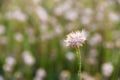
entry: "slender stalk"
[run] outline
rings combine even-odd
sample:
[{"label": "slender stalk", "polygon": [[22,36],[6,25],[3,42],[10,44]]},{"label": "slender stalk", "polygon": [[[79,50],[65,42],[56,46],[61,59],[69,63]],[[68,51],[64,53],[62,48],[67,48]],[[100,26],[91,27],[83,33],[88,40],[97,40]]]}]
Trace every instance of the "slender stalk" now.
[{"label": "slender stalk", "polygon": [[80,47],[76,48],[76,52],[78,63],[79,66],[78,71],[78,76],[79,80],[82,80],[80,75],[81,73],[81,59],[80,48],[78,48]]}]

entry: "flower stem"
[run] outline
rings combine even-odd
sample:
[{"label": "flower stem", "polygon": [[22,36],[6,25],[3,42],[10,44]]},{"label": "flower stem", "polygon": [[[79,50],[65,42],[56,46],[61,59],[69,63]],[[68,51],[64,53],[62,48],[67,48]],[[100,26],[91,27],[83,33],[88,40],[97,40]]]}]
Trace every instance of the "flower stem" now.
[{"label": "flower stem", "polygon": [[78,63],[79,68],[78,69],[78,76],[79,80],[82,80],[80,75],[81,73],[81,59],[80,48],[78,48],[80,47],[76,48],[76,52]]}]

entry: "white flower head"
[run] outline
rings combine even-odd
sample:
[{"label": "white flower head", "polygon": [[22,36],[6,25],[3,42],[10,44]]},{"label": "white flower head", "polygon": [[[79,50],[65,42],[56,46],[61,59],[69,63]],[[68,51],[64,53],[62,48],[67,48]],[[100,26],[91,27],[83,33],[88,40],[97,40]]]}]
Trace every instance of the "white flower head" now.
[{"label": "white flower head", "polygon": [[69,61],[73,61],[75,58],[75,57],[74,53],[70,52],[69,51],[66,55],[66,57]]},{"label": "white flower head", "polygon": [[31,52],[27,51],[24,51],[23,53],[23,57],[24,63],[30,66],[34,65],[35,61],[34,57],[32,56]]},{"label": "white flower head", "polygon": [[46,75],[46,71],[43,69],[41,68],[37,70],[36,75],[36,76],[40,78],[44,78]]},{"label": "white flower head", "polygon": [[109,63],[104,63],[102,66],[102,72],[105,77],[110,77],[114,69],[114,67],[112,63],[108,62]]},{"label": "white flower head", "polygon": [[6,30],[5,27],[6,26],[0,25],[0,35],[4,34]]},{"label": "white flower head", "polygon": [[87,34],[85,30],[81,30],[83,31],[79,31],[73,32],[67,35],[67,38],[65,40],[66,46],[68,46],[74,48],[74,47],[78,47],[82,46],[85,41],[87,38]]},{"label": "white flower head", "polygon": [[4,80],[3,76],[0,75],[0,80]]}]

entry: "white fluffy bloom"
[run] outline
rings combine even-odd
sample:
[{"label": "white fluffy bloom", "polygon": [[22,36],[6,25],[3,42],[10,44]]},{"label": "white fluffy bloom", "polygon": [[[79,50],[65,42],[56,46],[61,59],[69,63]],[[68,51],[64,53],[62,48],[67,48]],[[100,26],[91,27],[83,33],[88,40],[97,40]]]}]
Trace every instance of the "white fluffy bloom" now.
[{"label": "white fluffy bloom", "polygon": [[36,10],[36,14],[37,14],[39,19],[44,22],[46,22],[48,19],[48,15],[46,11],[43,7],[37,7]]},{"label": "white fluffy bloom", "polygon": [[4,80],[3,76],[0,75],[0,80]]},{"label": "white fluffy bloom", "polygon": [[81,76],[83,80],[96,80],[96,78],[90,75],[86,72],[83,72]]},{"label": "white fluffy bloom", "polygon": [[5,26],[1,25],[0,26],[0,35],[4,34],[5,32]]},{"label": "white fluffy bloom", "polygon": [[15,40],[19,42],[22,42],[23,38],[23,35],[20,33],[16,33],[14,36]]},{"label": "white fluffy bloom", "polygon": [[16,60],[12,57],[7,57],[6,60],[6,64],[10,65],[8,66],[13,66],[16,62]]},{"label": "white fluffy bloom", "polygon": [[120,0],[118,0],[119,5],[120,4]]},{"label": "white fluffy bloom", "polygon": [[23,51],[23,57],[24,63],[31,66],[32,65],[35,63],[35,59],[34,58],[29,51],[25,51],[24,53]]},{"label": "white fluffy bloom", "polygon": [[91,16],[83,15],[80,19],[82,24],[85,25],[86,25],[90,24],[91,20]]},{"label": "white fluffy bloom", "polygon": [[104,76],[109,77],[112,73],[114,68],[112,64],[110,63],[104,63],[102,67],[102,72]]},{"label": "white fluffy bloom", "polygon": [[2,36],[1,38],[0,36],[0,44],[5,45],[8,43],[8,40],[6,36]]},{"label": "white fluffy bloom", "polygon": [[41,0],[33,0],[31,1],[35,4],[39,4],[39,2],[43,1]]},{"label": "white fluffy bloom", "polygon": [[70,52],[69,51],[66,55],[66,57],[69,61],[73,61],[75,58],[75,57],[74,53]]},{"label": "white fluffy bloom", "polygon": [[41,78],[44,78],[46,75],[46,71],[43,69],[38,69],[36,75],[37,76]]},{"label": "white fluffy bloom", "polygon": [[44,80],[44,79],[46,75],[46,71],[43,69],[41,68],[37,70],[34,80]]},{"label": "white fluffy bloom", "polygon": [[82,46],[85,41],[87,37],[87,33],[83,30],[81,32],[79,31],[73,32],[67,35],[67,37],[65,41],[67,47],[68,46],[74,48],[74,47],[78,47]]},{"label": "white fluffy bloom", "polygon": [[4,71],[12,72],[10,71],[12,71],[15,64],[16,64],[16,60],[12,57],[7,57],[5,61],[5,64],[3,66]]},{"label": "white fluffy bloom", "polygon": [[73,21],[77,19],[78,18],[78,14],[77,11],[73,10],[69,10],[67,11],[66,11],[65,15],[64,15],[67,20]]},{"label": "white fluffy bloom", "polygon": [[119,17],[120,16],[116,13],[112,12],[110,12],[108,16],[111,21],[116,22],[120,20]]},{"label": "white fluffy bloom", "polygon": [[25,21],[27,20],[27,16],[22,12],[20,8],[16,8],[15,10],[7,12],[6,14],[6,18],[9,19],[13,19],[24,22]]},{"label": "white fluffy bloom", "polygon": [[103,39],[101,35],[102,34],[97,33],[95,34],[90,38],[89,43],[91,46],[95,46],[101,43]]},{"label": "white fluffy bloom", "polygon": [[70,9],[72,4],[72,0],[67,0],[62,4],[57,6],[54,10],[55,15],[59,16],[63,15],[66,11]]}]

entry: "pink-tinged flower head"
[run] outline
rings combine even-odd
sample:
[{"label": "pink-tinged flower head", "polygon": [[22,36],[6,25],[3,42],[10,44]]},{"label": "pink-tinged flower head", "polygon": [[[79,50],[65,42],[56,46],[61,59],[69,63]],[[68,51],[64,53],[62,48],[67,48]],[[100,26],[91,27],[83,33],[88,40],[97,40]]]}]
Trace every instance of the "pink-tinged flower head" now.
[{"label": "pink-tinged flower head", "polygon": [[73,32],[67,35],[67,38],[63,41],[65,41],[67,47],[68,46],[74,48],[74,47],[78,47],[82,46],[85,41],[87,38],[87,34],[83,29],[80,33],[80,31]]}]

